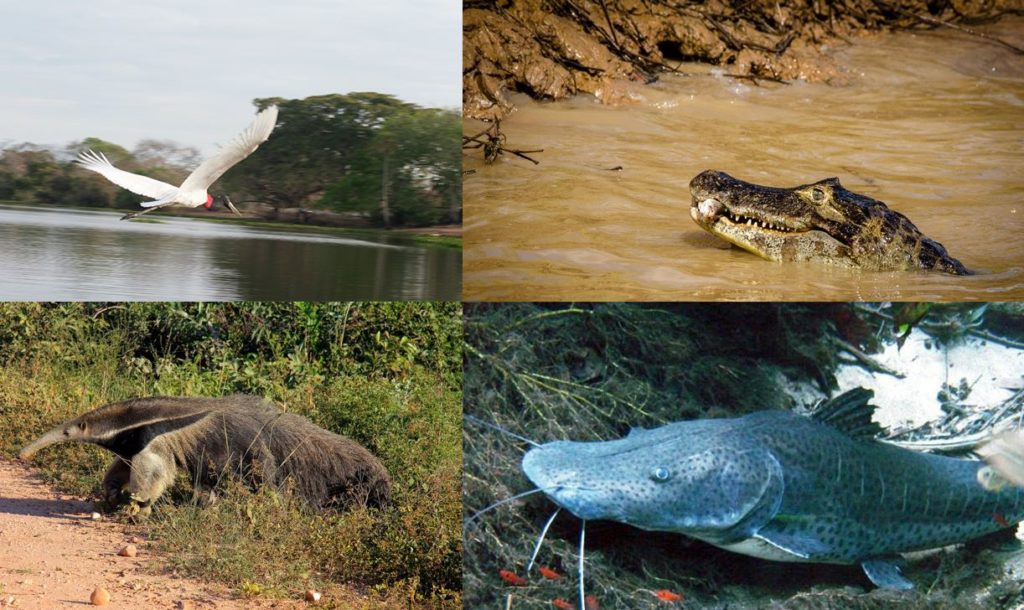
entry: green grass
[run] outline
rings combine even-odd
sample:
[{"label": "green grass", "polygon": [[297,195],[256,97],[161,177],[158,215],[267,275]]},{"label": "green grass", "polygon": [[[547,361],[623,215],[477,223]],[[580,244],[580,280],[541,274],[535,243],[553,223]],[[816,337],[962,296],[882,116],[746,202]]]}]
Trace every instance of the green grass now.
[{"label": "green grass", "polygon": [[446,236],[414,235],[414,241],[428,245],[458,249],[462,249],[463,242],[462,237]]},{"label": "green grass", "polygon": [[[238,392],[260,395],[327,428],[357,440],[377,455],[393,475],[393,509],[316,513],[285,495],[266,489],[253,493],[239,485],[227,485],[212,507],[194,505],[187,475],[182,474],[142,529],[178,573],[226,583],[240,596],[299,598],[308,587],[326,592],[327,607],[461,609],[461,320],[459,304],[440,303],[44,304],[1,303],[0,308],[0,456],[14,457],[18,449],[52,425],[108,402],[144,395],[218,396]],[[32,460],[43,477],[65,491],[95,497],[110,454],[95,446],[68,444],[45,449]]]}]

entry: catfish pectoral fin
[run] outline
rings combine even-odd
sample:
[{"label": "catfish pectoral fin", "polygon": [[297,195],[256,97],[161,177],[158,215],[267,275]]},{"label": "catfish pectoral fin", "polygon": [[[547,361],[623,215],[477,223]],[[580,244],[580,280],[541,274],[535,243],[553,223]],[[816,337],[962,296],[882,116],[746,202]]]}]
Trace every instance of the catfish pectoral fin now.
[{"label": "catfish pectoral fin", "polygon": [[[833,548],[812,534],[810,530],[800,531],[787,531],[773,523],[770,523],[759,531],[756,536],[783,551],[801,559],[812,560],[815,556],[819,557],[828,555],[834,552]],[[780,515],[776,519],[782,520]]]},{"label": "catfish pectoral fin", "polygon": [[872,582],[878,587],[901,590],[909,590],[914,588],[913,583],[903,577],[898,566],[893,561],[899,557],[886,557],[869,559],[860,562],[865,573]]}]

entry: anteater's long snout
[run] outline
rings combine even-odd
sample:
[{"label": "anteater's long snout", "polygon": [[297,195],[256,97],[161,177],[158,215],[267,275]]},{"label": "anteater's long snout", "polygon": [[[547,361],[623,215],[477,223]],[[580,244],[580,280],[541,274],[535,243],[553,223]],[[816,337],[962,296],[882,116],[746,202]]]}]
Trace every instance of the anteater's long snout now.
[{"label": "anteater's long snout", "polygon": [[65,428],[60,426],[45,433],[33,442],[21,449],[18,455],[21,460],[29,460],[40,450],[48,446],[71,439],[65,435]]}]

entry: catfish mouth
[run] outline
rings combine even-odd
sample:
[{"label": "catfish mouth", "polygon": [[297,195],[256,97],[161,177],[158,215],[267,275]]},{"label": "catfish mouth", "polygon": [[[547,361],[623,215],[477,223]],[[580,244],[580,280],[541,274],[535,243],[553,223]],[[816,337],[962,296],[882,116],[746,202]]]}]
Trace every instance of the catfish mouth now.
[{"label": "catfish mouth", "polygon": [[522,470],[529,480],[553,502],[581,519],[590,520],[615,520],[626,522],[614,507],[622,503],[617,493],[609,494],[615,499],[610,502],[608,489],[600,490],[584,481],[588,478],[573,464],[573,460],[566,453],[565,445],[588,445],[569,441],[557,441],[528,450],[522,461]]}]

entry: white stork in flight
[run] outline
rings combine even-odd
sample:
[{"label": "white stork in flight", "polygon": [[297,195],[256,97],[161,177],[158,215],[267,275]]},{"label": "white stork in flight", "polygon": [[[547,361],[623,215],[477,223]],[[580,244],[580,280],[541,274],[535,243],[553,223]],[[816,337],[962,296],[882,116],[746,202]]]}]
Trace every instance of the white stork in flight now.
[{"label": "white stork in flight", "polygon": [[211,209],[216,201],[237,214],[241,215],[226,195],[216,198],[207,192],[208,187],[232,167],[253,153],[270,135],[276,124],[279,109],[275,106],[270,106],[257,114],[252,123],[241,133],[214,155],[201,163],[185,180],[179,187],[145,176],[118,169],[102,154],[88,150],[81,153],[75,161],[87,169],[99,173],[113,183],[132,192],[154,199],[142,203],[143,211],[126,214],[121,220],[130,219],[167,206],[176,205]]}]

